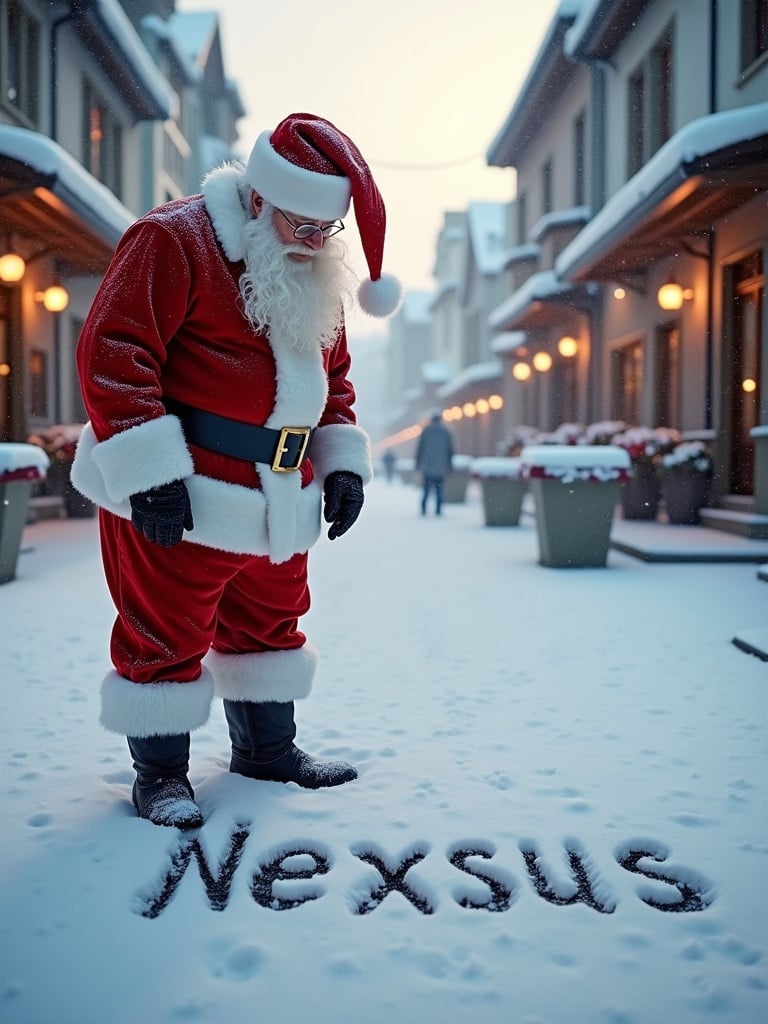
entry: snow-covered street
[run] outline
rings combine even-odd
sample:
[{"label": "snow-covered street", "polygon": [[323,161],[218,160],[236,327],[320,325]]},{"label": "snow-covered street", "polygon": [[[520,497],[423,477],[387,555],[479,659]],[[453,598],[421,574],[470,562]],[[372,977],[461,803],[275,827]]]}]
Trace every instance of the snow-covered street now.
[{"label": "snow-covered street", "polygon": [[753,564],[653,564],[613,550],[604,569],[551,570],[538,565],[535,526],[486,528],[475,484],[465,505],[446,505],[442,519],[419,516],[417,489],[375,479],[359,522],[343,539],[318,543],[309,560],[314,604],[302,627],[321,655],[313,695],[297,707],[298,742],[312,753],[353,760],[361,777],[347,786],[315,792],[228,774],[228,740],[221,704],[192,740],[191,779],[207,822],[199,833],[184,835],[136,819],[130,802],[131,766],[125,741],[99,727],[99,684],[107,669],[112,607],[102,579],[95,520],[42,521],[26,529],[17,580],[0,587],[2,642],[1,780],[2,844],[0,1019],[6,1024],[145,1024],[311,1021],[315,1024],[660,1024],[762,1024],[768,1017],[768,664],[735,648],[733,635],[766,624],[768,589]]}]

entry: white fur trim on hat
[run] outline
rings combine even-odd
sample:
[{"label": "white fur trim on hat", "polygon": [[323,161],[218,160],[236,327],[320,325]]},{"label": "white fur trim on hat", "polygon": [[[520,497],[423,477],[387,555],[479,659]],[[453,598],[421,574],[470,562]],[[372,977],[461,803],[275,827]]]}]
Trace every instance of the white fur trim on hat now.
[{"label": "white fur trim on hat", "polygon": [[295,165],[276,152],[270,143],[271,132],[267,131],[259,135],[251,152],[246,168],[245,176],[247,183],[272,205],[289,212],[319,220],[333,220],[346,216],[351,200],[351,185],[349,179],[343,176],[316,172]]},{"label": "white fur trim on hat", "polygon": [[145,683],[136,683],[112,671],[105,676],[101,690],[101,724],[108,730],[123,736],[142,737],[180,735],[199,728],[207,722],[214,693],[214,682],[211,673],[203,666],[201,675],[197,681],[189,682],[166,681]]},{"label": "white fur trim on hat", "polygon": [[211,649],[204,659],[213,677],[216,696],[225,699],[258,703],[271,701],[286,702],[307,697],[310,693],[318,659],[317,650],[310,644],[306,642],[303,647],[297,649],[239,654],[223,654]]},{"label": "white fur trim on hat", "polygon": [[377,317],[387,317],[396,312],[400,305],[402,298],[402,288],[398,279],[390,274],[382,274],[380,278],[376,280],[367,279],[362,282],[358,289],[358,301],[361,309],[370,316]]}]

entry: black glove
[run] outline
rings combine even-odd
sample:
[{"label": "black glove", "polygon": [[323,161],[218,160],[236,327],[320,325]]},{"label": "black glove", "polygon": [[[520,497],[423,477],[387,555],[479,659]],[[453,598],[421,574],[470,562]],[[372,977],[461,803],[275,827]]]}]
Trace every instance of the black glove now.
[{"label": "black glove", "polygon": [[324,514],[325,521],[331,523],[327,536],[332,540],[341,536],[355,523],[363,506],[364,498],[362,478],[356,473],[345,471],[335,471],[327,476],[324,486],[325,505]]},{"label": "black glove", "polygon": [[133,526],[150,541],[158,543],[165,548],[169,548],[183,540],[183,529],[191,531],[193,527],[193,521],[187,488],[182,479],[130,496]]}]

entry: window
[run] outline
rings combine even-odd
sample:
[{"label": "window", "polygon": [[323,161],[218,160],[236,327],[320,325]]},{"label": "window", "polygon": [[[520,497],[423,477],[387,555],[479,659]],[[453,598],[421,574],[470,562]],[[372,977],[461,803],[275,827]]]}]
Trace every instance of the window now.
[{"label": "window", "polygon": [[574,188],[573,197],[575,206],[586,205],[585,175],[586,156],[585,152],[586,142],[586,116],[583,111],[575,119],[573,125],[573,165],[574,173],[573,184]]},{"label": "window", "polygon": [[83,80],[82,137],[82,162],[84,167],[96,178],[108,187],[119,198],[122,193],[122,129],[107,107],[87,80]]},{"label": "window", "polygon": [[741,0],[741,70],[743,71],[768,50],[768,0]]},{"label": "window", "polygon": [[656,376],[654,398],[654,426],[680,427],[680,331],[678,326],[672,322],[657,326],[655,340]]},{"label": "window", "polygon": [[42,64],[40,49],[40,25],[17,0],[7,0],[4,23],[0,14],[0,58],[2,62],[2,98],[21,113],[34,125],[39,125],[40,71]]},{"label": "window", "polygon": [[542,166],[542,214],[546,214],[551,212],[553,207],[553,172],[552,159],[548,158]]},{"label": "window", "polygon": [[48,392],[48,357],[46,352],[38,349],[31,349],[29,355],[28,367],[29,379],[29,389],[30,401],[29,412],[32,417],[46,418],[48,414],[49,403]]},{"label": "window", "polygon": [[637,424],[642,422],[640,414],[640,399],[643,380],[643,345],[641,341],[637,341],[616,349],[611,354],[611,399],[614,419],[621,420],[629,424]]},{"label": "window", "polygon": [[628,178],[636,173],[673,134],[673,29],[670,25],[651,50],[646,58],[627,80],[627,162]]}]

